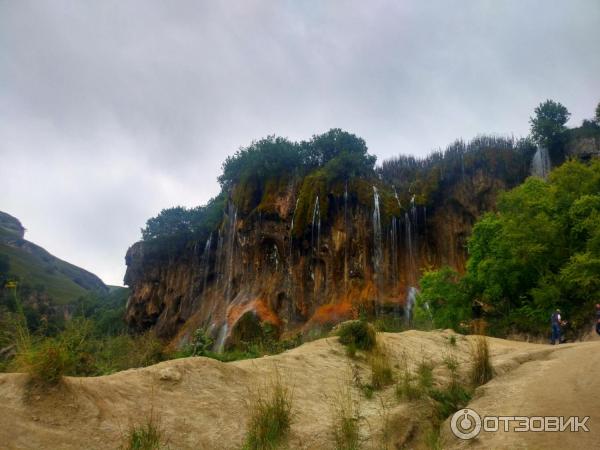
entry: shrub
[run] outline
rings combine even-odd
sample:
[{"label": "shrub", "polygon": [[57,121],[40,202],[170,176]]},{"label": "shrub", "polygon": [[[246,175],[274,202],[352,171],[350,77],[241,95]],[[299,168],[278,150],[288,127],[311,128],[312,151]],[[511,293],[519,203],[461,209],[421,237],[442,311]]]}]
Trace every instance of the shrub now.
[{"label": "shrub", "polygon": [[473,364],[471,368],[470,379],[473,386],[479,386],[488,382],[493,376],[493,369],[491,361],[488,342],[485,336],[477,336],[475,342],[472,347],[472,352]]},{"label": "shrub", "polygon": [[376,333],[373,327],[367,322],[363,320],[354,320],[342,323],[339,328],[338,333],[340,343],[347,346],[350,345],[354,345],[356,349],[365,350],[372,350],[376,344]]},{"label": "shrub", "polygon": [[248,450],[271,449],[277,448],[288,437],[292,419],[292,396],[290,390],[282,384],[279,374],[276,374],[275,378],[270,386],[256,392],[249,405],[250,414],[247,434],[243,445],[243,449]]},{"label": "shrub", "polygon": [[15,367],[19,370],[25,371],[31,377],[31,381],[49,385],[57,384],[61,380],[63,375],[68,372],[72,363],[66,348],[54,339],[47,339],[38,344],[32,344],[28,349],[23,349],[18,353],[14,363]]}]

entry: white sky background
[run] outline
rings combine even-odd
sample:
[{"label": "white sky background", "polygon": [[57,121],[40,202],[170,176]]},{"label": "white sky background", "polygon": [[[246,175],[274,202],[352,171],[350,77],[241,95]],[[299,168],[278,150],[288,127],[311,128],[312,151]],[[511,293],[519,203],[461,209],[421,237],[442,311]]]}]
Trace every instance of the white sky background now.
[{"label": "white sky background", "polygon": [[26,237],[61,258],[92,271],[109,284],[122,284],[126,248],[140,238],[140,229],[147,219],[168,206],[199,206],[218,193],[217,177],[224,157],[257,138],[276,133],[298,141],[337,126],[361,136],[380,161],[403,152],[422,156],[459,138],[469,139],[480,133],[527,135],[532,110],[547,97],[561,102],[572,112],[571,126],[591,117],[600,98],[600,2],[596,0],[420,1],[186,1],[0,0],[0,209],[18,217],[28,230]]}]

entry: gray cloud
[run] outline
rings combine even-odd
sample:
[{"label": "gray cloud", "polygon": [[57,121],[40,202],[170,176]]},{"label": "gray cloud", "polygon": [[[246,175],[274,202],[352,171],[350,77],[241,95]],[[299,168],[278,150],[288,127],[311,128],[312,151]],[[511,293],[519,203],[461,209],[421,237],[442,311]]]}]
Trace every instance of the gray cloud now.
[{"label": "gray cloud", "polygon": [[596,57],[600,34],[600,5],[596,0],[563,2],[533,1],[313,1],[164,2],[154,1],[20,1],[0,1],[0,174],[3,184],[0,208],[19,217],[29,230],[27,237],[59,256],[99,274],[106,282],[120,284],[124,270],[123,257],[127,246],[139,238],[139,228],[162,208],[179,204],[190,206],[204,203],[219,190],[216,181],[222,159],[253,139],[274,133],[298,139],[339,126],[365,138],[372,152],[382,159],[402,152],[423,155],[460,137],[470,138],[481,132],[526,135],[532,109],[547,97],[563,102],[572,113],[572,125],[591,115],[600,97],[600,58]]}]

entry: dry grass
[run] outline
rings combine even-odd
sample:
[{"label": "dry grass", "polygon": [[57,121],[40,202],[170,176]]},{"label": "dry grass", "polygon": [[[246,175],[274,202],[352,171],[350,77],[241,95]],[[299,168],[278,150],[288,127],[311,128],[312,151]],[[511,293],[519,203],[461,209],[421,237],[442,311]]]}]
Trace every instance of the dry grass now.
[{"label": "dry grass", "polygon": [[477,336],[471,350],[473,362],[470,373],[470,380],[472,385],[476,387],[484,384],[493,378],[493,369],[490,356],[490,352],[488,342],[486,336]]},{"label": "dry grass", "polygon": [[383,344],[379,344],[368,356],[368,360],[371,371],[371,384],[374,389],[378,390],[392,384],[394,380],[393,371],[388,350]]},{"label": "dry grass", "polygon": [[336,450],[357,450],[361,448],[360,433],[360,419],[359,404],[353,393],[351,381],[340,386],[339,390],[333,399],[332,406],[332,432]]}]

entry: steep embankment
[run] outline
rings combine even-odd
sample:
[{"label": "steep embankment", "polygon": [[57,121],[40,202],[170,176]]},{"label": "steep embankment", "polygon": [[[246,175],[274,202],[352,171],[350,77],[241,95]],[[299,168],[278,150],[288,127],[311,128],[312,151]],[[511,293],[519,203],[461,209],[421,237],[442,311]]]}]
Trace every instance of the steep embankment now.
[{"label": "steep embankment", "polygon": [[0,256],[4,256],[8,264],[7,273],[0,273],[0,281],[6,278],[17,279],[28,297],[36,298],[36,301],[48,302],[53,305],[65,305],[94,291],[105,293],[109,292],[107,286],[95,275],[81,268],[55,257],[39,246],[24,239],[25,228],[21,224],[19,220],[8,214],[0,211]]},{"label": "steep embankment", "polygon": [[[246,429],[247,411],[246,404],[252,392],[270,380],[277,369],[285,383],[293,388],[293,418],[290,448],[321,449],[333,448],[332,407],[337,404],[340,390],[348,386],[359,405],[361,434],[367,449],[381,442],[381,430],[384,422],[388,423],[388,445],[392,448],[414,438],[420,422],[417,404],[395,400],[393,385],[371,399],[364,398],[354,383],[356,376],[368,381],[368,369],[364,360],[350,360],[335,337],[309,343],[280,355],[226,364],[204,358],[189,358],[165,362],[151,367],[126,371],[109,376],[90,378],[68,378],[64,386],[48,394],[34,393],[27,395],[26,376],[17,374],[0,375],[0,397],[4,403],[0,415],[0,442],[12,449],[116,449],[129,425],[143,423],[152,412],[157,417],[173,449],[224,449],[239,448]],[[597,394],[600,390],[600,382],[591,369],[598,361],[600,342],[555,346],[531,344],[490,338],[492,358],[498,374],[497,378],[482,388],[472,406],[481,413],[555,415],[572,414],[593,416],[591,432],[581,442],[598,442],[598,429],[592,425],[598,421]],[[460,363],[461,371],[467,372],[471,337],[458,336],[456,347],[448,344],[450,332],[429,332],[408,331],[400,334],[384,334],[380,337],[396,363],[405,359],[413,366],[423,359],[433,361],[435,378],[442,381],[447,375],[443,360],[449,354],[454,354]],[[527,436],[529,448],[566,448],[564,444],[579,442],[579,437],[564,434],[548,436],[537,433]],[[478,445],[482,448],[515,448],[520,436],[485,436]]]}]

